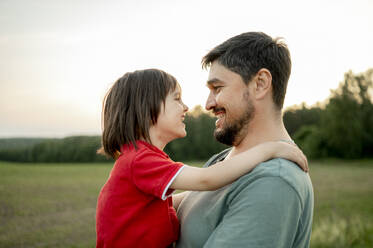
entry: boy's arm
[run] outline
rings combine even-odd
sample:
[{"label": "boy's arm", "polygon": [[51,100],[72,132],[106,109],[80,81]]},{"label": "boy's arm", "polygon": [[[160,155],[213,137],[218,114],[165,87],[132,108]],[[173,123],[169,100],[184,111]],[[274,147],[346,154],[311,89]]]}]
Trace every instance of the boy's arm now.
[{"label": "boy's arm", "polygon": [[307,161],[302,152],[296,146],[281,142],[267,142],[258,145],[231,158],[215,164],[206,168],[198,168],[185,165],[181,172],[176,177],[171,184],[170,188],[174,189],[198,191],[215,190],[232,182],[241,176],[247,173],[257,166],[260,163],[275,157],[282,157],[286,159],[292,160],[300,165],[303,169],[308,170]]}]

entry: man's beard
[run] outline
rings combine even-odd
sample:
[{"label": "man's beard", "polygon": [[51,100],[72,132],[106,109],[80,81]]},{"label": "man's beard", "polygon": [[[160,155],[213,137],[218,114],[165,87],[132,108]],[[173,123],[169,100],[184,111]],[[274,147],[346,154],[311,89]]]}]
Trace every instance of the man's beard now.
[{"label": "man's beard", "polygon": [[[239,119],[230,124],[227,124],[227,118],[225,121],[225,126],[222,127],[220,131],[219,131],[215,129],[214,134],[215,137],[219,142],[229,146],[236,145],[239,140],[240,136],[244,133],[241,132],[245,126],[246,128],[247,124],[249,124],[253,117],[255,112],[255,109],[250,99],[247,99],[247,105],[245,111]],[[246,99],[246,94],[245,97]]]}]

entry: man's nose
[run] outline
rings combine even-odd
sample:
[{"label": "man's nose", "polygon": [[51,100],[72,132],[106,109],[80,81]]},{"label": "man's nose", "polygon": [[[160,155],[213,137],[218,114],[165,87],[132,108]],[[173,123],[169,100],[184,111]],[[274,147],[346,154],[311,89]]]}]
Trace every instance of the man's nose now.
[{"label": "man's nose", "polygon": [[214,95],[210,92],[209,96],[208,97],[205,105],[205,109],[209,111],[210,110],[216,106],[216,100]]}]

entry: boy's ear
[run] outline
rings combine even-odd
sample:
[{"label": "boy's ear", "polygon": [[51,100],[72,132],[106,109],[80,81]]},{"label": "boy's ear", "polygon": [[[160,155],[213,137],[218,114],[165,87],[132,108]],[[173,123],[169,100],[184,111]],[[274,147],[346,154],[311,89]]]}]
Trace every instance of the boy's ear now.
[{"label": "boy's ear", "polygon": [[257,73],[255,77],[255,98],[258,100],[262,99],[270,93],[272,89],[272,76],[269,70],[264,68],[261,68]]}]

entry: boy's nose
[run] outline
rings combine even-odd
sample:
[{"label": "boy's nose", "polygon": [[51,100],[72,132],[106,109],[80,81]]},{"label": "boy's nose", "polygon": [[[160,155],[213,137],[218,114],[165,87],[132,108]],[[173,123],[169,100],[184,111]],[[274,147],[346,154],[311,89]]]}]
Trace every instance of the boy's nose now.
[{"label": "boy's nose", "polygon": [[183,103],[184,107],[184,112],[187,112],[189,109],[187,105]]}]

